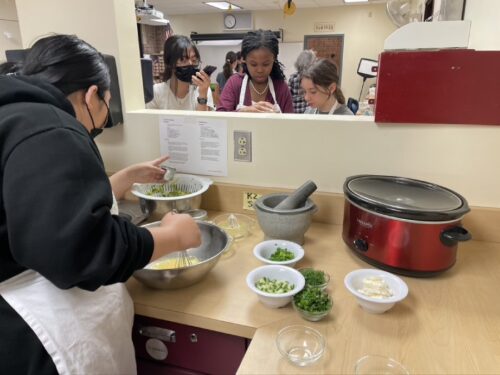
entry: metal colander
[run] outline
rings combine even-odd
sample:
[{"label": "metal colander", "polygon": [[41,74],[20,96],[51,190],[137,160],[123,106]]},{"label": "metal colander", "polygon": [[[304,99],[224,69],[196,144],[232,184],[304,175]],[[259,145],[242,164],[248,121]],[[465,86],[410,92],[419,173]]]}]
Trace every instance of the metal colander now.
[{"label": "metal colander", "polygon": [[[131,192],[139,198],[161,200],[172,200],[187,199],[201,194],[207,190],[212,183],[211,179],[185,174],[176,174],[173,180],[165,183],[137,184],[137,183],[133,185]],[[163,196],[167,194],[174,194],[178,192],[187,193],[182,195],[170,196]]]},{"label": "metal colander", "polygon": [[[203,177],[185,174],[176,174],[173,180],[165,183],[143,184],[133,184],[131,191],[137,198],[138,196],[142,211],[149,215],[153,213],[164,214],[175,209],[178,212],[184,212],[200,208],[201,202],[201,194],[207,190],[212,183],[210,179]],[[162,196],[174,192],[182,192],[187,194],[172,196]]]}]

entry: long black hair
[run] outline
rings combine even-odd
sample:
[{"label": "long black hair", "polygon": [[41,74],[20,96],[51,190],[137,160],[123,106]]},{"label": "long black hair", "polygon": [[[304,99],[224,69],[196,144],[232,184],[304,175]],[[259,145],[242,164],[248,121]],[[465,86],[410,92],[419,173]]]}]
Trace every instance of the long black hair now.
[{"label": "long black hair", "polygon": [[326,94],[331,84],[336,83],[336,89],[333,94],[338,102],[341,104],[345,104],[345,98],[339,85],[339,77],[337,68],[335,64],[328,59],[321,59],[314,62],[302,72],[301,79],[306,78],[310,79],[314,85],[318,86],[323,89]]},{"label": "long black hair", "polygon": [[168,81],[172,76],[172,74],[175,70],[176,65],[178,60],[189,57],[189,49],[193,49],[198,60],[200,60],[200,55],[198,50],[195,45],[188,37],[181,35],[173,35],[166,40],[164,44],[164,54],[163,56],[165,68],[163,78],[164,82]]},{"label": "long black hair", "polygon": [[91,45],[74,35],[58,34],[42,38],[35,42],[26,55],[18,70],[18,74],[38,78],[51,84],[67,95],[94,85],[98,86],[98,94],[103,98],[104,92],[110,89],[110,79],[109,70],[102,55]]},{"label": "long black hair", "polygon": [[[274,55],[274,63],[270,75],[272,79],[285,80],[285,76],[283,70],[283,66],[277,59],[279,52],[279,41],[275,34],[270,30],[264,30],[260,29],[256,31],[250,31],[243,38],[241,51],[242,57],[246,60],[247,55],[253,51],[262,48],[268,49]],[[249,72],[245,62],[243,65],[244,72],[249,75]]]},{"label": "long black hair", "polygon": [[223,73],[226,80],[230,78],[230,77],[233,73],[233,70],[231,66],[236,60],[237,55],[234,51],[230,51],[226,53],[225,62],[223,66]]}]

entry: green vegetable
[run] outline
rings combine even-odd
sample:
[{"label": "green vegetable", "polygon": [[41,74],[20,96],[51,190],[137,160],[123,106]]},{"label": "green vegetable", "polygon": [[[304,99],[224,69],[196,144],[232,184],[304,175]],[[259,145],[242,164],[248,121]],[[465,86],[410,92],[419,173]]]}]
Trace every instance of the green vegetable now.
[{"label": "green vegetable", "polygon": [[312,269],[303,269],[305,270],[300,270],[305,279],[305,281],[306,285],[311,286],[319,286],[325,284],[326,280],[325,272],[321,271]]},{"label": "green vegetable", "polygon": [[329,297],[328,293],[325,292],[318,288],[312,288],[310,287],[303,290],[294,296],[294,302],[297,307],[308,312],[314,313],[318,313],[327,311],[331,308],[332,304],[331,300]]},{"label": "green vegetable", "polygon": [[275,279],[271,279],[264,277],[260,279],[255,283],[256,288],[264,292],[275,294],[281,294],[286,293],[293,290],[295,286],[287,281],[280,281]]},{"label": "green vegetable", "polygon": [[269,259],[273,261],[276,261],[281,262],[291,260],[295,258],[295,257],[294,253],[285,248],[282,248],[278,247],[275,252],[271,255]]},{"label": "green vegetable", "polygon": [[170,185],[170,189],[167,189],[167,185],[163,184],[159,184],[151,187],[146,193],[147,195],[159,197],[176,197],[185,195],[190,194],[178,188],[176,184],[172,184]]}]

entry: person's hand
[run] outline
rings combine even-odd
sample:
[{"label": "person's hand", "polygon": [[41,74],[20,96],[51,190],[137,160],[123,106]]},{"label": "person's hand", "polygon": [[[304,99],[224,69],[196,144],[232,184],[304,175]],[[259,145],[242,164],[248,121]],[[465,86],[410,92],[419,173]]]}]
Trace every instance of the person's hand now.
[{"label": "person's hand", "polygon": [[180,214],[168,213],[161,219],[161,227],[166,227],[170,229],[173,234],[175,234],[177,241],[177,250],[185,250],[194,247],[198,247],[201,243],[201,232],[195,220],[188,214]]},{"label": "person's hand", "polygon": [[112,190],[117,200],[123,199],[126,193],[134,183],[153,183],[164,182],[165,169],[158,167],[169,158],[169,156],[164,156],[151,161],[134,164],[127,167],[117,172],[110,177],[110,181],[112,188]]},{"label": "person's hand", "polygon": [[200,97],[207,98],[208,91],[210,88],[211,81],[209,75],[207,74],[202,70],[201,70],[192,76],[192,81],[199,89]]},{"label": "person's hand", "polygon": [[259,102],[255,102],[250,106],[241,107],[240,112],[245,112],[266,113],[275,113],[275,105],[265,101],[261,101]]},{"label": "person's hand", "polygon": [[128,178],[131,183],[153,183],[164,182],[165,170],[159,167],[162,163],[169,159],[169,156],[163,156],[157,159],[145,162],[135,164],[131,165],[127,168],[127,172]]}]

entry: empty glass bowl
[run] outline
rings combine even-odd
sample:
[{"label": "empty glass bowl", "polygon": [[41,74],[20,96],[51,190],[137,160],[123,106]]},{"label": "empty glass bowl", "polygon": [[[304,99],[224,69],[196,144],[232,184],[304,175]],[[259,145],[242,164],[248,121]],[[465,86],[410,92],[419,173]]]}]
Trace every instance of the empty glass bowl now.
[{"label": "empty glass bowl", "polygon": [[358,360],[355,366],[354,371],[356,375],[377,375],[381,374],[390,375],[409,375],[408,371],[403,365],[391,358],[379,355],[366,355]]},{"label": "empty glass bowl", "polygon": [[324,354],[326,345],[325,340],[321,333],[314,329],[303,325],[290,325],[280,330],[277,336],[276,343],[279,351],[288,361],[297,366],[304,367],[312,364],[319,360]]}]

